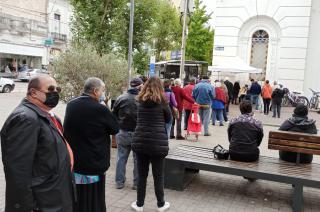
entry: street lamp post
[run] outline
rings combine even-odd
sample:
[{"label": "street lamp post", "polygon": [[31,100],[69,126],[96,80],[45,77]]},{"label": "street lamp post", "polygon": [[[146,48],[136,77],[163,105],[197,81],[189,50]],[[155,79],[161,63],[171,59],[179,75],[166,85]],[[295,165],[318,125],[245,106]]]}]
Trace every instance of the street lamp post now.
[{"label": "street lamp post", "polygon": [[132,70],[132,65],[133,57],[132,53],[133,45],[133,35],[134,17],[134,0],[130,0],[130,16],[129,33],[129,40],[128,57],[128,75],[129,73],[128,82],[128,86],[130,85]]},{"label": "street lamp post", "polygon": [[189,0],[182,0],[180,1],[184,1],[183,16],[183,29],[182,38],[181,55],[180,72],[180,78],[182,83],[184,82],[184,78],[185,58],[186,39],[187,23],[187,15],[188,10]]}]

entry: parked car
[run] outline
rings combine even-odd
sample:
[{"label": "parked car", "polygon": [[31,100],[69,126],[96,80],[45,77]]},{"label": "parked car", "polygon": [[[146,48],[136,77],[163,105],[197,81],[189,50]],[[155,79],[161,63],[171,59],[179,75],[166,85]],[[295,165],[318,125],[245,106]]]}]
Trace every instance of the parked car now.
[{"label": "parked car", "polygon": [[7,71],[0,71],[0,77],[9,78],[16,78],[16,73],[15,72]]},{"label": "parked car", "polygon": [[23,71],[18,73],[18,79],[22,81],[28,81],[33,77],[40,74],[49,74],[49,72],[47,70],[43,69],[28,69],[27,71]]},{"label": "parked car", "polygon": [[8,93],[14,90],[15,86],[14,81],[10,79],[2,77],[0,77],[0,92],[4,93]]}]

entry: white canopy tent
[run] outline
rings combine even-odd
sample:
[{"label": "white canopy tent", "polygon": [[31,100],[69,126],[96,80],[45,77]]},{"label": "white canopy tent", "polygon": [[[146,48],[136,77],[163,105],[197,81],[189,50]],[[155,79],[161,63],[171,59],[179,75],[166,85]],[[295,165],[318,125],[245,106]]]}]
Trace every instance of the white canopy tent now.
[{"label": "white canopy tent", "polygon": [[262,73],[262,69],[255,68],[250,66],[243,61],[243,60],[238,57],[215,57],[213,61],[213,66],[209,66],[208,69],[209,71],[214,72],[220,72],[237,73],[235,74],[240,73],[257,74]]}]

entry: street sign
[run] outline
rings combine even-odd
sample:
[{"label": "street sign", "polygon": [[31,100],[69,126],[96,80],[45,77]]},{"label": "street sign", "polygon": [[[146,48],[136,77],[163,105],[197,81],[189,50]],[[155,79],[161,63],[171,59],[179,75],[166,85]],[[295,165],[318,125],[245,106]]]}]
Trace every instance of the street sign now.
[{"label": "street sign", "polygon": [[52,38],[48,38],[44,41],[44,45],[48,47],[52,46],[54,42]]},{"label": "street sign", "polygon": [[151,56],[150,61],[150,67],[149,76],[151,77],[155,75],[155,60],[156,60],[155,56]]},{"label": "street sign", "polygon": [[[188,0],[188,4],[187,13],[193,13],[195,8],[195,5],[194,0]],[[180,7],[180,12],[183,13],[184,13],[185,6],[186,0],[181,0],[180,6],[179,9]]]}]

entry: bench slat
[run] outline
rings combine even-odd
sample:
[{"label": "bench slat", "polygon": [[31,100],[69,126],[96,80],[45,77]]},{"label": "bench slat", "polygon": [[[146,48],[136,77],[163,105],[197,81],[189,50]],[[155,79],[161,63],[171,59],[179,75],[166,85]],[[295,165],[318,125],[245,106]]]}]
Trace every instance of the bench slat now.
[{"label": "bench slat", "polygon": [[281,161],[277,158],[272,158],[261,156],[260,157],[259,161],[250,163],[241,162],[228,160],[217,160],[213,158],[213,154],[209,155],[204,155],[202,156],[199,154],[184,148],[182,150],[180,147],[177,149],[166,158],[171,159],[186,161],[193,160],[198,161],[202,161],[203,163],[233,168],[237,167],[242,169],[258,171],[262,171],[262,172],[266,171],[270,173],[285,173],[285,175],[296,176],[302,176],[316,178],[320,175],[320,165],[318,169],[313,169],[311,173],[310,166],[308,165],[298,166],[294,164]]},{"label": "bench slat", "polygon": [[308,134],[292,132],[284,131],[270,131],[269,134],[269,138],[280,139],[298,141],[302,141],[314,143],[319,143],[320,145],[320,136],[318,135]]},{"label": "bench slat", "polygon": [[320,155],[320,150],[310,149],[296,147],[284,146],[272,144],[271,145],[269,141],[268,148],[270,149],[286,151],[299,153],[312,154]]},{"label": "bench slat", "polygon": [[296,141],[280,139],[276,139],[270,138],[269,140],[269,144],[279,145],[284,146],[305,148],[315,150],[320,150],[320,144],[304,142],[300,141]]}]

